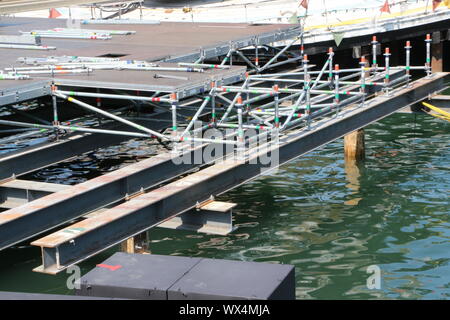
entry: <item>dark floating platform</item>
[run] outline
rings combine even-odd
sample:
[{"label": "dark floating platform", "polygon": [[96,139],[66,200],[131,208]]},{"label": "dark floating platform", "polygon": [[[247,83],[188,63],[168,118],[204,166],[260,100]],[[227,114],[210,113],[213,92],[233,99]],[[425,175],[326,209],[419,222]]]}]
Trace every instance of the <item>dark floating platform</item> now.
[{"label": "dark floating platform", "polygon": [[76,290],[77,295],[116,298],[156,300],[287,300],[295,300],[295,276],[294,267],[290,265],[196,258],[173,256],[116,253],[80,279],[81,289]]}]

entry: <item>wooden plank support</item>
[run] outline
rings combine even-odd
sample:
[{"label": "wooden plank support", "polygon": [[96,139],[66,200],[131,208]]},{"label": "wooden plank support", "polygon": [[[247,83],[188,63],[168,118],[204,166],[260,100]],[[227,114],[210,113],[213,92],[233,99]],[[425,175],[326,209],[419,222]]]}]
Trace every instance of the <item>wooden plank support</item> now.
[{"label": "wooden plank support", "polygon": [[[195,231],[202,233],[222,235],[226,235],[235,230],[232,223],[232,209],[238,204],[216,201],[210,199],[198,205],[196,209],[191,210],[181,215],[163,223],[157,227],[172,229]],[[0,185],[0,208],[7,209],[15,208],[47,195],[53,193],[70,188],[70,186],[58,184],[31,181],[14,179],[8,179]],[[135,241],[134,237],[128,239],[121,244],[121,251],[128,253],[144,253],[146,249],[142,250],[143,246],[142,235]],[[83,218],[89,219],[104,212],[108,208],[103,208],[85,215]],[[144,193],[142,191],[125,198],[126,202]]]}]

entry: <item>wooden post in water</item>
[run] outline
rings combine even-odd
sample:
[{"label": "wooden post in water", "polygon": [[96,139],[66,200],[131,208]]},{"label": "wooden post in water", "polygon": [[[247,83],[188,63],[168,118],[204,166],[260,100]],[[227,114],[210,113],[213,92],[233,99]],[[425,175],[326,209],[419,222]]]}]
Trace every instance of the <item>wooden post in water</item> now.
[{"label": "wooden post in water", "polygon": [[132,254],[135,253],[134,237],[132,237],[126,240],[121,243],[121,247],[120,251],[123,252]]},{"label": "wooden post in water", "polygon": [[344,152],[346,160],[363,160],[365,157],[365,146],[364,129],[360,129],[347,134],[344,138]]},{"label": "wooden post in water", "polygon": [[147,232],[144,232],[140,234],[130,238],[122,242],[121,245],[120,251],[123,252],[132,254],[135,253],[146,254],[150,254],[150,251],[148,247],[148,237]]}]

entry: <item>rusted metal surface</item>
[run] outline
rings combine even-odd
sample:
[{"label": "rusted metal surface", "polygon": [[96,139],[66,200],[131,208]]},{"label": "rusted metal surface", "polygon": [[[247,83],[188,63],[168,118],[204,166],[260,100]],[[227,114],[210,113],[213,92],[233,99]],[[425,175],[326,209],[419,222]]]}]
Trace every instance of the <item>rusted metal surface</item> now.
[{"label": "rusted metal surface", "polygon": [[[194,230],[198,232],[204,233],[225,235],[229,233],[233,230],[232,223],[232,209],[238,205],[235,203],[223,202],[210,199],[198,205],[196,209],[191,210],[180,216],[168,221],[164,224],[158,226],[164,228],[187,230]],[[15,208],[37,199],[56,192],[70,188],[70,186],[58,184],[40,182],[10,178],[0,182],[0,208],[7,209]],[[92,218],[109,209],[102,208],[84,216],[83,218]],[[143,194],[144,189],[130,196],[126,196],[123,200],[128,201]]]},{"label": "rusted metal surface", "polygon": [[231,210],[237,206],[237,204],[235,203],[226,202],[218,201],[213,201],[205,205],[200,208],[202,210],[214,211],[221,212],[227,212]]}]

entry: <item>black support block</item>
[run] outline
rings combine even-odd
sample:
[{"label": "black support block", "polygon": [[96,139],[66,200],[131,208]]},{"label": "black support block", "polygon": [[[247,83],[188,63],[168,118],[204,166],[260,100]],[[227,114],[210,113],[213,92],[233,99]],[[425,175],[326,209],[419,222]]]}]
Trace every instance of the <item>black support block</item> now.
[{"label": "black support block", "polygon": [[116,298],[156,300],[200,300],[221,299],[268,300],[279,299],[286,300],[295,299],[295,277],[294,266],[288,265],[196,258],[173,256],[151,255],[116,253],[80,279],[80,289],[76,291],[77,295]]}]

